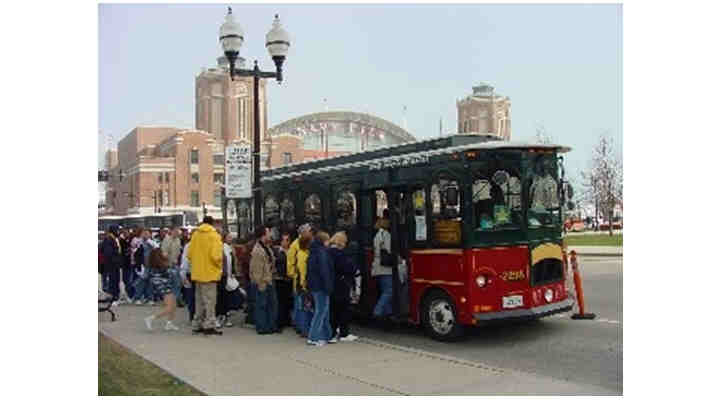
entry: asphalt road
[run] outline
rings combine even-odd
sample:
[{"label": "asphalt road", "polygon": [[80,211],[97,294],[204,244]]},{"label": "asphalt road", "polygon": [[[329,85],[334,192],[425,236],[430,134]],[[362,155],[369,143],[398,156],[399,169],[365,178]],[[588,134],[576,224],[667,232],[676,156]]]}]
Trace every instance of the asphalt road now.
[{"label": "asphalt road", "polygon": [[433,352],[503,368],[522,371],[569,381],[600,386],[622,394],[623,366],[623,281],[622,258],[584,258],[580,260],[585,296],[586,310],[597,315],[595,320],[570,320],[570,313],[535,321],[505,326],[471,329],[461,341],[454,343],[441,343],[428,338],[420,328],[407,326],[397,327],[391,331],[384,331],[378,328],[355,325],[352,329],[353,333],[373,339]]}]

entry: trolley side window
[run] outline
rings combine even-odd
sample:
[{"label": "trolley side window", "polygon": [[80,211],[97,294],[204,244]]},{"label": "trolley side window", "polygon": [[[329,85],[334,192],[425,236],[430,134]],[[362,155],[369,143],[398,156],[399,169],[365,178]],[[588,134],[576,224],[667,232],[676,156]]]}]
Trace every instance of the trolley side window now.
[{"label": "trolley side window", "polygon": [[518,168],[505,165],[495,166],[486,164],[472,171],[472,195],[474,227],[475,231],[491,231],[505,229],[519,229],[521,225],[521,184],[521,175]]}]

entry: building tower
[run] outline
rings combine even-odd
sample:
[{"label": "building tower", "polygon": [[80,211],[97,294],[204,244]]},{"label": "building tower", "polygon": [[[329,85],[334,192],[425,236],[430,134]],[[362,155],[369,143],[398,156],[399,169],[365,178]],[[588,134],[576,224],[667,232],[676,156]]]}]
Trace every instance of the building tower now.
[{"label": "building tower", "polygon": [[494,87],[486,83],[482,82],[473,88],[473,94],[457,101],[458,126],[457,130],[459,134],[473,134],[492,135],[497,136],[505,140],[511,140],[511,101],[509,97],[499,95],[495,92]]},{"label": "building tower", "polygon": [[[217,58],[218,67],[203,69],[196,78],[195,83],[196,111],[196,129],[214,134],[215,140],[222,140],[225,146],[231,142],[244,141],[253,142],[253,77],[236,77],[232,82],[229,75],[229,65],[225,56]],[[266,80],[260,80],[259,107],[261,114],[261,133],[267,132]],[[236,64],[237,68],[245,68],[246,64],[245,59],[238,57]]]}]

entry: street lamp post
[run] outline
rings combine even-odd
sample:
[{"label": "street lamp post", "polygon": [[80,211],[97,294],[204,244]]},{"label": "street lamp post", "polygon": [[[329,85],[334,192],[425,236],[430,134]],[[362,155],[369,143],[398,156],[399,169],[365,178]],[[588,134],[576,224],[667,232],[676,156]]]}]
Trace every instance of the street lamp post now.
[{"label": "street lamp post", "polygon": [[257,226],[261,224],[261,215],[262,195],[260,185],[260,136],[259,85],[260,79],[268,79],[275,78],[279,84],[283,81],[282,66],[285,60],[290,44],[289,34],[282,28],[277,13],[275,16],[272,29],[266,34],[266,46],[276,66],[276,72],[265,72],[260,70],[256,60],[252,70],[236,68],[235,63],[244,40],[243,30],[239,23],[234,20],[230,6],[224,22],[220,29],[219,39],[226,57],[229,62],[230,77],[233,82],[235,76],[254,77],[253,93],[254,109],[254,148],[253,152],[254,172],[253,190],[254,198],[254,224]]}]

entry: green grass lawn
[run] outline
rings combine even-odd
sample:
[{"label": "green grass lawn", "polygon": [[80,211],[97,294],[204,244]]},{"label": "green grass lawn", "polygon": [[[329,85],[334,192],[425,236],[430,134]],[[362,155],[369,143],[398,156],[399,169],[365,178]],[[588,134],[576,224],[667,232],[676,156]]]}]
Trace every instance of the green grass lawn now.
[{"label": "green grass lawn", "polygon": [[180,381],[169,374],[103,335],[99,334],[98,341],[98,396],[127,396],[134,395],[147,396],[151,395],[182,396],[199,396],[203,394],[190,386]]},{"label": "green grass lawn", "polygon": [[571,246],[623,246],[623,234],[615,234],[611,236],[607,233],[602,234],[570,236],[566,235],[565,240],[566,245]]}]

